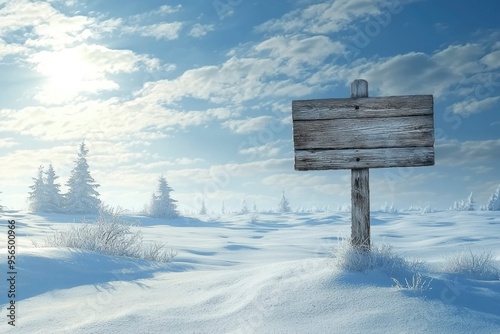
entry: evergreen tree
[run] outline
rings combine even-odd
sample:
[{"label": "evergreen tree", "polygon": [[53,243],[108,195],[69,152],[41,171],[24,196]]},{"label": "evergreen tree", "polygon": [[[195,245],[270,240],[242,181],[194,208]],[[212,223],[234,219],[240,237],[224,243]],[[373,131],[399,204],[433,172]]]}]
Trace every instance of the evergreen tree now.
[{"label": "evergreen tree", "polygon": [[475,209],[475,202],[473,198],[473,193],[470,193],[470,194],[467,200],[465,210],[468,211],[474,211]]},{"label": "evergreen tree", "polygon": [[245,200],[243,200],[241,204],[240,214],[246,214],[250,212],[250,210],[249,210]]},{"label": "evergreen tree", "polygon": [[486,210],[495,211],[500,211],[500,185],[499,185],[496,190],[491,196],[486,206]]},{"label": "evergreen tree", "polygon": [[221,213],[224,214],[226,213],[225,204],[223,200],[222,202],[221,209]]},{"label": "evergreen tree", "polygon": [[46,176],[45,181],[45,212],[63,212],[63,198],[60,192],[60,184],[56,183],[56,181],[59,177],[55,173],[52,164],[49,164],[48,170],[45,172]]},{"label": "evergreen tree", "polygon": [[208,214],[207,213],[207,209],[206,208],[204,199],[203,198],[201,208],[199,212],[199,214],[204,215]]},{"label": "evergreen tree", "polygon": [[67,213],[79,213],[94,214],[98,213],[101,202],[99,198],[99,194],[96,190],[99,186],[91,176],[89,170],[89,166],[87,162],[88,148],[87,150],[83,141],[79,148],[78,158],[75,162],[75,166],[71,173],[70,177],[67,183],[69,189],[67,194],[65,196],[65,208]]},{"label": "evergreen tree", "polygon": [[[1,204],[0,206],[0,212],[4,211],[3,210],[3,206]],[[0,194],[2,193],[1,191]]]},{"label": "evergreen tree", "polygon": [[285,191],[283,189],[282,193],[282,197],[279,204],[278,211],[284,213],[291,212],[291,208],[290,207],[289,202],[285,195]]},{"label": "evergreen tree", "polygon": [[467,200],[455,201],[453,207],[451,208],[452,210],[461,211],[474,211],[475,209],[475,202],[473,198],[473,194],[471,193],[468,198]]},{"label": "evergreen tree", "polygon": [[45,197],[45,186],[43,178],[43,174],[44,174],[42,165],[40,165],[38,169],[37,177],[32,179],[34,182],[33,186],[28,187],[32,190],[29,194],[28,203],[29,201],[29,210],[33,212],[45,212],[46,208]]},{"label": "evergreen tree", "polygon": [[172,219],[178,217],[179,215],[176,209],[177,205],[174,203],[178,202],[170,197],[170,193],[174,190],[168,186],[166,179],[162,176],[160,176],[157,194],[153,194],[150,205],[150,216],[158,218]]}]

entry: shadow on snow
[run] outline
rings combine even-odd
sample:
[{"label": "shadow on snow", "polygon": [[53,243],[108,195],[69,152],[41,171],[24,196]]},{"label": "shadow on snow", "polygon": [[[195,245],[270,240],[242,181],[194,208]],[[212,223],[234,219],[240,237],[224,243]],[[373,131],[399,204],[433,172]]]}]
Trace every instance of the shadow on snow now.
[{"label": "shadow on snow", "polygon": [[55,290],[68,289],[84,285],[94,285],[106,287],[110,282],[117,281],[131,282],[137,284],[136,280],[151,278],[157,273],[164,272],[179,272],[189,270],[188,266],[172,263],[155,263],[142,260],[124,257],[113,257],[89,251],[49,248],[38,248],[20,256],[17,263],[18,274],[17,291],[17,300],[22,300]]}]

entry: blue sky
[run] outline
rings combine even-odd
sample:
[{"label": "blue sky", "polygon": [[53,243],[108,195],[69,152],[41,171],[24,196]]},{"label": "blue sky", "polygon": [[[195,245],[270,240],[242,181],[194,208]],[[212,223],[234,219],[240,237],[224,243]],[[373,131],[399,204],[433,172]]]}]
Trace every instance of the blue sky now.
[{"label": "blue sky", "polygon": [[80,142],[84,139],[90,151],[89,161],[92,176],[100,185],[101,200],[109,204],[139,210],[147,203],[161,173],[165,176],[181,209],[198,210],[203,198],[209,210],[220,211],[221,206],[237,209],[242,200],[263,210],[276,207],[284,188],[293,208],[336,208],[350,202],[350,171],[295,172],[290,101],[298,99],[348,97],[350,82],[358,78],[368,79],[370,96],[433,94],[435,103],[435,167],[371,169],[370,178],[372,210],[391,202],[398,208],[430,205],[444,210],[473,191],[478,205],[484,204],[500,182],[500,30],[498,1],[416,1],[379,0],[293,1],[201,0],[184,2],[159,1],[0,0],[0,153],[2,157],[0,176],[1,204],[11,208],[25,208],[28,191],[39,165],[52,163],[64,190]]}]

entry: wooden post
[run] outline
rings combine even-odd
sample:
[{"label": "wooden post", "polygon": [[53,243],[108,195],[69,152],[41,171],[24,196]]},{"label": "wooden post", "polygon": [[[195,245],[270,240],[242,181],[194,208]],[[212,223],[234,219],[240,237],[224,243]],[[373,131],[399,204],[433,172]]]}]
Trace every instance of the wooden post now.
[{"label": "wooden post", "polygon": [[368,252],[370,248],[370,211],[369,168],[412,167],[434,165],[434,107],[432,95],[415,95],[380,97],[368,98],[368,82],[364,80],[354,80],[351,85],[351,97],[292,101],[292,113],[295,156],[295,169],[301,171],[351,169],[351,212],[352,220],[351,243],[353,247]]},{"label": "wooden post", "polygon": [[[368,251],[370,250],[370,205],[369,182],[369,168],[359,168],[357,169],[351,169],[351,217],[352,221],[351,232],[351,243],[353,247]],[[351,98],[368,98],[368,82],[365,80],[354,80],[351,84]],[[356,105],[354,112],[355,112],[359,109]]]}]

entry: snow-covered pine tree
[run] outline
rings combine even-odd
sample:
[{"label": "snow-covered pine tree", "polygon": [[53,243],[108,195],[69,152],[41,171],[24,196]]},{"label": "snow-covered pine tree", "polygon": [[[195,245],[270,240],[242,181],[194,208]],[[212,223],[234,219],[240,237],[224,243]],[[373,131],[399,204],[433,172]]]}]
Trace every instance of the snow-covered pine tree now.
[{"label": "snow-covered pine tree", "polygon": [[29,210],[33,212],[45,212],[46,207],[45,198],[45,184],[43,178],[44,171],[42,165],[40,165],[37,173],[37,177],[33,178],[34,184],[28,188],[32,190],[29,194],[28,200],[29,206]]},{"label": "snow-covered pine tree", "polygon": [[468,198],[467,200],[455,201],[453,207],[450,209],[457,211],[474,211],[475,209],[475,202],[473,198],[473,193],[471,193]]},{"label": "snow-covered pine tree", "polygon": [[475,209],[475,202],[473,197],[473,193],[470,193],[470,194],[467,200],[465,210],[468,211],[474,211]]},{"label": "snow-covered pine tree", "polygon": [[279,204],[278,209],[278,211],[284,213],[291,212],[291,210],[289,202],[285,195],[285,191],[283,189],[282,193],[282,197]]},{"label": "snow-covered pine tree", "polygon": [[[4,211],[3,210],[3,207],[0,203],[0,212]],[[2,193],[1,191],[0,194]]]},{"label": "snow-covered pine tree", "polygon": [[45,173],[46,177],[45,178],[45,212],[63,212],[63,198],[60,192],[60,184],[56,183],[56,180],[60,177],[56,176],[52,163],[51,165],[50,163],[48,169]]},{"label": "snow-covered pine tree", "polygon": [[89,166],[86,159],[89,151],[85,146],[84,142],[81,142],[79,149],[78,157],[75,161],[75,166],[72,171],[69,179],[66,185],[68,186],[68,193],[65,194],[65,211],[69,213],[88,214],[95,214],[99,212],[101,202],[99,198],[99,194],[96,190],[100,185],[96,183],[90,174],[89,170]]},{"label": "snow-covered pine tree", "polygon": [[500,211],[500,185],[499,185],[496,190],[491,196],[486,206],[486,210],[495,211]]},{"label": "snow-covered pine tree", "polygon": [[226,212],[225,205],[224,201],[222,201],[221,208],[221,214],[225,214]]},{"label": "snow-covered pine tree", "polygon": [[241,214],[246,214],[250,212],[250,210],[248,208],[247,204],[245,200],[243,200],[241,204],[240,213]]},{"label": "snow-covered pine tree", "polygon": [[178,206],[175,204],[177,201],[171,198],[169,193],[174,190],[168,186],[167,182],[164,176],[160,176],[159,181],[158,187],[157,194],[153,194],[150,205],[150,209],[149,212],[150,216],[158,218],[170,219],[177,218],[179,215],[176,208]]},{"label": "snow-covered pine tree", "polygon": [[204,215],[208,214],[207,213],[207,210],[205,205],[205,201],[203,198],[201,206],[199,213],[199,214]]}]

